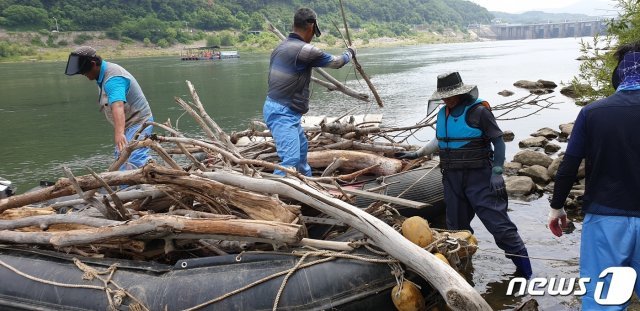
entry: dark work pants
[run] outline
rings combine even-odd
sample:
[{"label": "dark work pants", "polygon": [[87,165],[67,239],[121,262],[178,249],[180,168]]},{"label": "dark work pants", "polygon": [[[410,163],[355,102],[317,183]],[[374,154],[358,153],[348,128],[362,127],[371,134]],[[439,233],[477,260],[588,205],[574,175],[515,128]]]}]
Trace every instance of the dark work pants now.
[{"label": "dark work pants", "polygon": [[470,224],[476,213],[487,229],[493,236],[498,247],[508,253],[514,254],[522,251],[525,247],[515,225],[510,219],[507,213],[508,202],[507,198],[500,197],[490,190],[491,167],[477,169],[443,170],[443,179],[446,210],[446,219],[448,230],[468,230],[473,232]]}]

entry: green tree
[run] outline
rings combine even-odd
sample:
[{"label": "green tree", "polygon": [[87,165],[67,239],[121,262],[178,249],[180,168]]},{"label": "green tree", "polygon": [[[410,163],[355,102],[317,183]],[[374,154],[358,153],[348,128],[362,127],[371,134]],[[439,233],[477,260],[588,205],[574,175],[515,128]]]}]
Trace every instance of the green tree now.
[{"label": "green tree", "polygon": [[231,46],[235,45],[236,41],[236,39],[234,35],[231,33],[226,31],[222,33],[222,34],[220,37],[220,45],[225,46]]},{"label": "green tree", "polygon": [[160,39],[157,43],[158,46],[162,48],[166,48],[170,46],[170,44],[167,40],[163,38],[164,39]]},{"label": "green tree", "polygon": [[611,84],[611,78],[613,70],[617,64],[617,60],[614,59],[614,53],[617,46],[637,41],[640,36],[640,3],[636,0],[617,0],[617,5],[621,13],[617,19],[609,21],[607,28],[607,36],[595,36],[592,42],[584,41],[581,42],[581,51],[583,62],[581,63],[578,76],[574,77],[571,84],[579,97],[577,103],[582,104],[586,104],[598,99],[606,97],[615,92]]},{"label": "green tree", "polygon": [[219,36],[215,35],[211,35],[206,38],[207,46],[219,46],[221,45],[221,41]]},{"label": "green tree", "polygon": [[4,10],[3,10],[2,14],[6,19],[7,26],[12,27],[27,27],[33,29],[48,28],[49,24],[49,20],[48,13],[43,9],[30,6],[18,5],[11,5]]}]

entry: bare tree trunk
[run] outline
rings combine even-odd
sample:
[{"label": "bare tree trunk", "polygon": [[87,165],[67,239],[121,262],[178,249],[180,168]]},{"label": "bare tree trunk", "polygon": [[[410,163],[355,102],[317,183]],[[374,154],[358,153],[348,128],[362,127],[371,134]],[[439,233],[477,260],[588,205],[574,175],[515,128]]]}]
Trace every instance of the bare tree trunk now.
[{"label": "bare tree trunk", "polygon": [[148,215],[136,220],[125,222],[115,226],[76,230],[61,232],[30,232],[0,231],[0,241],[16,243],[43,244],[48,244],[59,247],[89,244],[123,238],[131,238],[143,234],[156,238],[171,235],[175,238],[216,237],[226,240],[243,240],[247,239],[269,243],[288,243],[293,244],[298,243],[302,238],[301,225],[253,220],[233,219],[194,219],[178,216],[156,215]]},{"label": "bare tree trunk", "polygon": [[399,172],[402,168],[402,161],[395,159],[388,158],[369,153],[345,150],[326,150],[324,151],[314,151],[308,153],[308,161],[309,165],[315,168],[320,168],[329,166],[334,158],[345,158],[348,160],[343,162],[341,168],[348,171],[355,171],[371,167],[379,164],[379,166],[372,170],[371,173],[381,176],[393,174]]}]

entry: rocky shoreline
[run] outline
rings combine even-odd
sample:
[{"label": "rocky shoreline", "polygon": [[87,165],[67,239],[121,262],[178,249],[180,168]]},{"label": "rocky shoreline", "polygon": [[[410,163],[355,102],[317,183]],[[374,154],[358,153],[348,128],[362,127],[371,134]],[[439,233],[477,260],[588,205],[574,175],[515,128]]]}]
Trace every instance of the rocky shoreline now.
[{"label": "rocky shoreline", "polygon": [[[566,143],[571,134],[573,127],[573,123],[559,125],[559,131],[546,127],[530,134],[533,137],[522,140],[518,144],[521,150],[515,155],[511,161],[504,164],[504,171],[506,187],[510,198],[528,201],[538,199],[545,193],[552,195],[555,177],[559,166],[564,156],[564,152],[557,153],[563,148],[560,144]],[[573,187],[565,203],[565,207],[569,209],[577,209],[581,207],[585,186],[585,165],[583,160],[578,172],[578,181]]]},{"label": "rocky shoreline", "polygon": [[[553,193],[555,177],[564,155],[561,151],[566,145],[573,129],[573,122],[559,125],[557,130],[547,127],[541,128],[527,138],[517,142],[520,151],[516,153],[511,161],[504,164],[504,171],[506,187],[510,198],[525,201],[532,201],[538,199],[547,193],[550,201]],[[578,172],[578,181],[574,184],[570,193],[565,202],[565,209],[579,211],[582,205],[582,199],[585,189],[585,164],[583,159]],[[531,94],[542,95],[553,93],[557,86],[554,82],[540,79],[536,81],[520,80],[514,83],[516,87],[529,90]],[[560,93],[571,98],[576,99],[576,91],[572,84],[561,88]],[[503,140],[508,143],[514,140],[515,135],[512,131],[504,130]],[[497,93],[505,97],[513,95],[513,91],[505,90]]]}]

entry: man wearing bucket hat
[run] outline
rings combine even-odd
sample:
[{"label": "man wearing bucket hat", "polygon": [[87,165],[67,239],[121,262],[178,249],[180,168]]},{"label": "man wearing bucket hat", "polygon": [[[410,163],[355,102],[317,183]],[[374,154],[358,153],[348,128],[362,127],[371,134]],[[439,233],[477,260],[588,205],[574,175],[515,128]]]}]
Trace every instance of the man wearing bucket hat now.
[{"label": "man wearing bucket hat", "polygon": [[[136,79],[127,71],[117,64],[104,61],[96,52],[94,48],[87,46],[81,46],[74,50],[69,56],[65,72],[66,75],[82,74],[90,80],[95,80],[98,86],[98,98],[97,103],[100,111],[104,113],[106,118],[114,126],[114,137],[115,149],[114,153],[116,160],[129,141],[136,139],[135,135],[138,131],[145,121],[153,121],[152,113],[146,98]],[[120,169],[131,169],[143,166],[151,159],[148,147],[134,150],[127,161]],[[152,126],[148,125],[137,137],[143,137],[151,134]]]},{"label": "man wearing bucket hat", "polygon": [[[640,40],[617,48],[614,56],[618,64],[612,75],[612,85],[616,91],[612,96],[593,102],[582,108],[576,119],[571,133],[566,152],[557,172],[550,211],[548,216],[549,228],[554,235],[563,236],[562,227],[566,227],[567,215],[563,207],[568,194],[576,180],[579,167],[584,158],[586,165],[586,184],[582,210],[585,214],[582,229],[580,252],[580,277],[591,278],[592,281],[585,284],[586,292],[582,297],[582,310],[604,309],[596,302],[603,296],[614,296],[609,289],[614,288],[612,283],[613,275],[602,279],[609,294],[595,295],[600,282],[600,275],[606,269],[612,267],[631,267],[638,273],[640,269],[640,167],[640,121]],[[627,300],[622,294],[620,304],[608,306],[606,310],[626,310],[634,283],[631,280]],[[640,278],[635,278],[635,293],[640,294]],[[621,292],[619,285],[616,295]]]},{"label": "man wearing bucket hat", "polygon": [[[311,169],[307,162],[307,140],[300,123],[302,115],[309,110],[309,99],[310,95],[309,86],[313,67],[319,67],[340,68],[346,64],[354,57],[356,52],[354,47],[349,47],[341,56],[334,56],[324,52],[310,44],[314,36],[319,37],[321,32],[318,26],[317,16],[315,12],[308,8],[300,8],[295,12],[293,24],[293,32],[289,34],[288,38],[275,48],[271,55],[268,83],[268,93],[263,108],[264,120],[271,132],[276,144],[276,149],[281,161],[279,165],[294,169],[307,176],[311,176]],[[285,172],[275,169],[274,174],[284,176]]]},{"label": "man wearing bucket hat", "polygon": [[508,201],[502,172],[502,168],[505,158],[505,145],[502,139],[503,134],[486,102],[478,98],[477,86],[464,84],[458,72],[453,72],[437,76],[437,90],[429,100],[429,113],[434,110],[438,103],[446,104],[438,111],[436,127],[436,137],[416,152],[408,152],[396,154],[398,158],[412,159],[432,154],[439,151],[440,164],[443,175],[447,227],[451,230],[468,230],[473,232],[470,224],[476,213],[493,237],[497,244],[515,264],[517,273],[527,278],[531,278],[532,270],[527,251],[514,223],[510,219],[507,213]]}]

